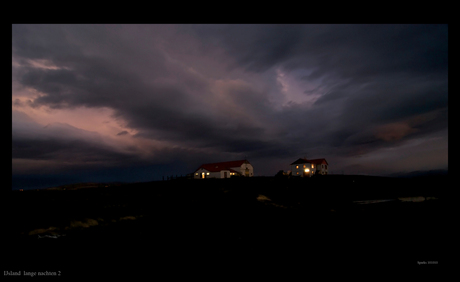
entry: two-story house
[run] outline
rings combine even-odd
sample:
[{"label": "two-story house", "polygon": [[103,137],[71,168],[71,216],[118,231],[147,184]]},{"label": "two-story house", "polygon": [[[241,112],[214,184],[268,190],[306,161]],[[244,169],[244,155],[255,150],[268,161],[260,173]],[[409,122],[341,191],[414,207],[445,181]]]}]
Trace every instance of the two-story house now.
[{"label": "two-story house", "polygon": [[326,160],[324,158],[320,159],[313,159],[309,160],[305,158],[300,158],[294,162],[290,164],[291,168],[292,176],[306,177],[310,177],[316,174],[326,175],[328,171],[328,164]]},{"label": "two-story house", "polygon": [[202,164],[194,173],[194,179],[215,178],[229,178],[232,176],[236,176],[253,177],[254,174],[253,167],[248,160],[239,160],[235,161],[231,161],[215,163]]}]

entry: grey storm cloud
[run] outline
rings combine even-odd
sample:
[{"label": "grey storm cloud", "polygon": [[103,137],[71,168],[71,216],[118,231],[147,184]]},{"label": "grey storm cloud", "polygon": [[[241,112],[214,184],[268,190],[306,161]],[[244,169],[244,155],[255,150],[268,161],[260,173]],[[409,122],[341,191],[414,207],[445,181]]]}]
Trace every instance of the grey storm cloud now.
[{"label": "grey storm cloud", "polygon": [[254,71],[263,71],[277,64],[281,64],[290,69],[310,67],[315,70],[310,76],[321,76],[334,72],[338,75],[359,80],[384,73],[405,72],[430,73],[434,70],[441,73],[446,72],[447,58],[447,25],[313,25],[304,25],[282,24],[263,25],[216,25],[190,26],[202,39],[211,42],[215,45],[221,45],[233,56],[237,58],[238,65],[242,65]]},{"label": "grey storm cloud", "polygon": [[[106,107],[114,110],[114,117],[124,119],[129,127],[139,132],[134,136],[179,143],[186,147],[214,147],[229,153],[243,153],[258,157],[290,157],[306,151],[328,154],[354,155],[402,142],[411,136],[421,137],[447,128],[447,25],[296,25],[290,24],[230,25],[13,25],[13,57],[20,65],[13,70],[14,77],[21,85],[38,91],[41,95],[30,103],[35,108],[43,106],[62,109],[82,106],[91,108]],[[318,94],[319,98],[311,103],[295,102],[279,105],[275,100],[284,95],[276,77],[276,68],[289,75],[296,75],[299,81],[316,85],[303,91],[304,95]],[[14,141],[13,150],[33,155],[38,153],[27,146],[26,138]],[[32,65],[32,60],[42,60],[50,68],[38,68]]]},{"label": "grey storm cloud", "polygon": [[12,138],[12,159],[19,159],[50,160],[57,160],[65,162],[72,162],[80,165],[93,163],[112,162],[120,163],[132,161],[133,154],[125,153],[118,150],[112,145],[105,142],[104,138],[97,133],[79,129],[67,124],[59,123],[54,123],[43,126],[35,122],[26,115],[20,112],[13,111]]},{"label": "grey storm cloud", "polygon": [[121,136],[129,134],[127,131],[122,131],[118,133],[117,132],[117,136]]},{"label": "grey storm cloud", "polygon": [[[185,140],[189,142],[201,141],[202,145],[218,144],[229,150],[236,150],[240,145],[242,150],[255,148],[257,141],[253,135],[263,130],[244,122],[233,121],[228,117],[208,114],[192,97],[195,91],[206,91],[198,79],[191,84],[199,89],[189,90],[188,84],[181,86],[181,80],[190,81],[190,75],[172,66],[166,66],[156,60],[146,69],[139,65],[139,73],[144,71],[150,74],[149,81],[143,80],[126,70],[124,63],[136,63],[130,60],[131,53],[117,55],[106,59],[99,57],[93,58],[85,56],[83,51],[76,49],[72,55],[66,54],[61,65],[60,58],[54,59],[52,63],[64,67],[56,69],[41,69],[30,67],[25,67],[19,80],[22,85],[33,88],[45,94],[34,100],[33,106],[47,105],[53,108],[61,108],[82,106],[91,107],[108,107],[115,110],[115,115],[125,119],[130,127],[142,130],[137,136],[150,137],[161,140],[170,139]],[[242,93],[234,92],[236,99],[246,95],[247,99],[243,103],[251,103],[251,96],[246,89]],[[235,127],[222,129],[221,125],[230,122],[235,123]],[[45,38],[54,35],[46,33]],[[65,48],[65,42],[61,42],[62,47]],[[109,41],[100,43],[110,45]],[[150,83],[157,79],[158,83]],[[160,54],[152,57],[159,58]],[[75,58],[74,62],[69,57]]]}]

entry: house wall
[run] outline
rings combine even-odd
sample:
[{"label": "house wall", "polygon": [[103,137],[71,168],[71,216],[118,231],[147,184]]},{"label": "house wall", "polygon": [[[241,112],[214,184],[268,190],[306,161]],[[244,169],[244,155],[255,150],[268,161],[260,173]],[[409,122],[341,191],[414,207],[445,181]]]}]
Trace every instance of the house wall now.
[{"label": "house wall", "polygon": [[[204,171],[205,175],[205,178],[221,178],[220,173],[221,172],[210,172],[202,168],[200,168],[200,169],[194,172],[194,179],[200,179],[202,178],[202,174]],[[209,173],[209,175],[206,174]]]},{"label": "house wall", "polygon": [[328,165],[324,164],[322,164],[320,165],[321,169],[321,174],[327,174],[328,172]]},{"label": "house wall", "polygon": [[[307,177],[311,177],[314,172],[312,173],[313,168],[311,163],[305,163],[303,164],[299,164],[291,165],[292,176],[298,176],[302,177],[306,176]],[[307,173],[305,173],[305,170],[307,167],[310,171]]]},{"label": "house wall", "polygon": [[254,176],[254,172],[253,167],[251,164],[243,164],[239,167],[234,167],[230,168],[232,169],[239,172],[243,176],[245,176],[245,171],[247,167],[249,171],[249,177],[253,177]]},{"label": "house wall", "polygon": [[231,177],[230,172],[229,170],[223,170],[218,173],[220,173],[219,178],[225,178],[225,172],[227,173],[226,178],[230,178]]},{"label": "house wall", "polygon": [[204,172],[205,172],[205,175],[208,171],[201,168],[194,172],[194,179],[198,179],[202,178],[202,177],[201,173]]},{"label": "house wall", "polygon": [[210,172],[210,175],[205,178],[221,178],[221,173],[219,172]]},{"label": "house wall", "polygon": [[318,164],[316,169],[316,173],[319,174],[325,175],[328,174],[328,169],[326,164]]}]

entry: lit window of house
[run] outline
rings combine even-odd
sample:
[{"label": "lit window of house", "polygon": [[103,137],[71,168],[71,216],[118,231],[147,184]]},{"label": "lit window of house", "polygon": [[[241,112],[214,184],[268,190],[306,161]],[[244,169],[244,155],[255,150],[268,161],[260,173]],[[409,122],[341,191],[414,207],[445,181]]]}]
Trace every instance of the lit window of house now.
[{"label": "lit window of house", "polygon": [[296,168],[297,169],[300,167],[297,165]]}]

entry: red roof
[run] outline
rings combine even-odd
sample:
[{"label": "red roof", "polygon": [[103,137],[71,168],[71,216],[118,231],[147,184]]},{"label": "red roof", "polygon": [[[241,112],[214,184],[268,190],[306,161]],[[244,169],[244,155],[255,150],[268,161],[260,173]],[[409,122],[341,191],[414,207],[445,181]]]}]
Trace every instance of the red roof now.
[{"label": "red roof", "polygon": [[201,168],[202,168],[210,172],[218,172],[224,170],[229,170],[234,171],[230,169],[233,167],[240,167],[242,164],[247,163],[249,164],[249,161],[245,160],[236,160],[238,161],[233,161],[214,163],[210,163],[201,165],[197,170]]},{"label": "red roof", "polygon": [[318,164],[328,164],[326,160],[323,158],[319,159],[315,159],[309,160],[311,163]]},{"label": "red roof", "polygon": [[313,159],[309,160],[305,158],[299,158],[299,159],[292,163],[291,164],[291,165],[298,164],[308,163],[319,164],[328,164],[326,160],[324,158],[318,159]]},{"label": "red roof", "polygon": [[299,159],[292,163],[291,164],[291,165],[298,164],[308,163],[309,161],[307,159],[303,158],[299,158]]}]

